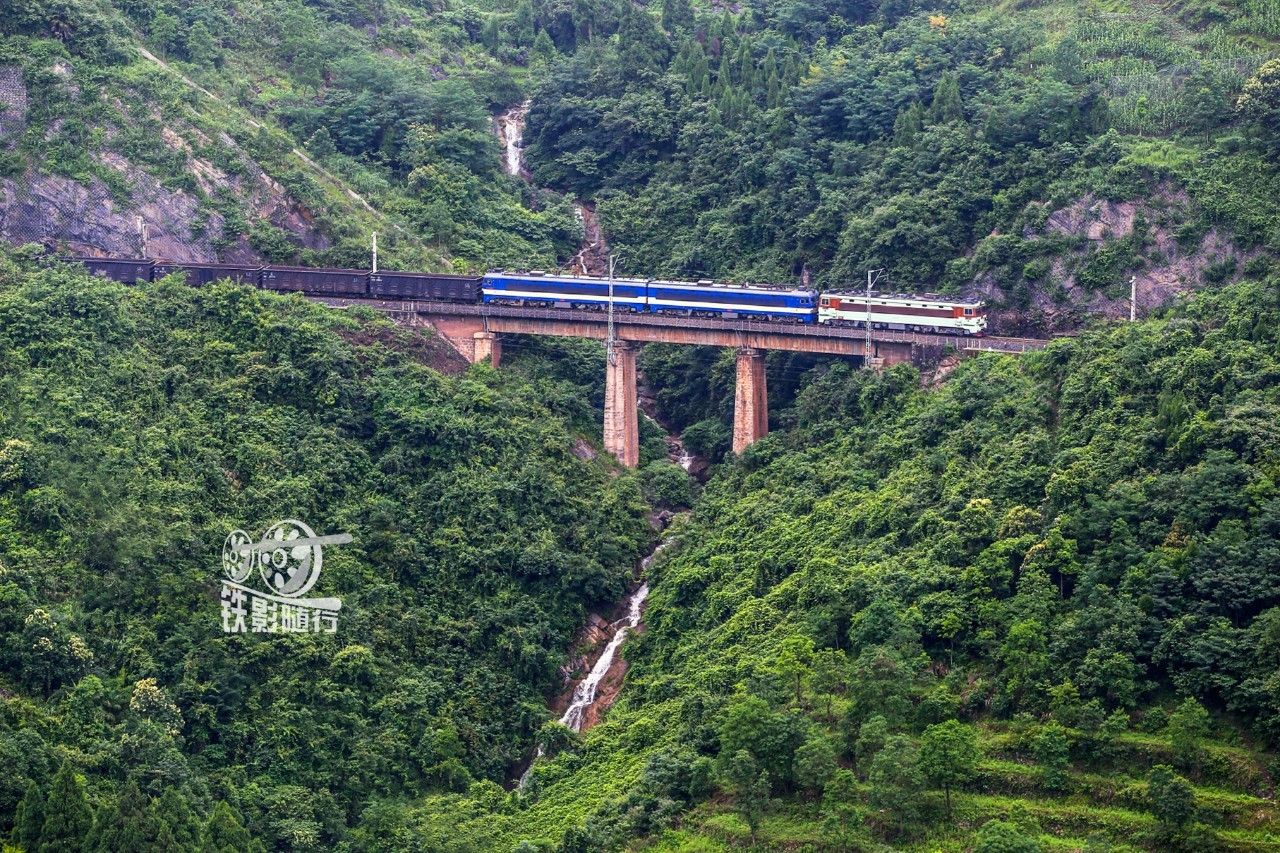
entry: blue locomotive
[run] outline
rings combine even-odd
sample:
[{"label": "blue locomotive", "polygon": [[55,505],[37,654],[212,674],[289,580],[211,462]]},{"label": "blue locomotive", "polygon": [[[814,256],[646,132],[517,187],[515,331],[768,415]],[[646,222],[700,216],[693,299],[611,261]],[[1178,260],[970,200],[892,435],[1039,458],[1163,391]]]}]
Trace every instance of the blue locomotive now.
[{"label": "blue locomotive", "polygon": [[[490,272],[483,277],[481,289],[483,304],[557,307],[584,310],[607,310],[610,300],[610,281],[600,278],[524,273]],[[637,312],[645,312],[647,304],[646,279],[615,279],[612,283],[612,299],[615,310]]]},{"label": "blue locomotive", "polygon": [[648,308],[651,313],[690,316],[719,316],[729,319],[744,317],[811,324],[816,322],[816,292],[812,290],[765,287],[756,285],[737,285],[707,281],[691,282],[652,280],[648,282]]},{"label": "blue locomotive", "polygon": [[[728,284],[708,281],[693,282],[635,279],[615,279],[613,283],[614,310],[684,316],[721,317],[725,319],[752,318],[811,324],[816,322],[817,293],[811,290]],[[562,307],[583,310],[606,310],[609,303],[609,280],[600,278],[524,273],[492,272],[483,276],[482,297],[485,304]]]}]

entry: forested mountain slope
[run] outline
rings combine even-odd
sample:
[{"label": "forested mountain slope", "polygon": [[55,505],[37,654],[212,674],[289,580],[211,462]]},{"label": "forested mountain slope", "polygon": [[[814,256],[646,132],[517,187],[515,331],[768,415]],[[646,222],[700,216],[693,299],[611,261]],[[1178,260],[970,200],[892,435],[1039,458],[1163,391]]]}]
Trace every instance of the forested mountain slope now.
[{"label": "forested mountain slope", "polygon": [[[65,268],[41,269],[0,256],[0,740],[0,831],[30,850],[38,805],[65,801],[64,822],[96,813],[100,830],[139,833],[164,849],[192,849],[215,802],[269,849],[330,850],[378,811],[367,811],[379,798],[416,798],[430,791],[491,790],[529,750],[571,638],[592,608],[621,598],[639,552],[651,536],[637,480],[575,456],[567,418],[592,420],[592,410],[563,393],[554,412],[555,386],[478,368],[452,379],[414,361],[423,342],[372,317],[352,318],[301,301],[229,286],[196,291],[176,282],[128,289]],[[323,534],[349,532],[355,541],[326,551],[318,593],[343,601],[337,634],[224,634],[219,603],[222,542],[234,527],[258,532],[280,518],[300,518]],[[150,849],[110,835],[97,850]],[[45,835],[44,850],[69,850]]]},{"label": "forested mountain slope", "polygon": [[43,242],[128,255],[144,251],[135,217],[148,223],[147,253],[183,260],[236,259],[368,267],[370,232],[379,231],[384,266],[437,270],[453,255],[463,267],[514,264],[551,265],[572,253],[582,232],[567,201],[551,191],[532,195],[500,169],[498,142],[490,127],[490,112],[522,97],[510,73],[479,41],[485,16],[469,5],[446,11],[418,2],[329,3],[293,2],[180,3],[22,0],[0,23],[0,235],[10,243]]},{"label": "forested mountain slope", "polygon": [[865,850],[881,844],[924,850],[1150,849],[1273,849],[1278,827],[1273,795],[1274,746],[1280,736],[1279,587],[1280,293],[1275,281],[1234,285],[1152,321],[1091,333],[1020,358],[986,356],[966,362],[937,390],[923,390],[909,366],[875,374],[834,367],[799,394],[795,429],[766,437],[711,482],[668,556],[652,569],[646,633],[629,647],[628,687],[604,724],[536,770],[523,798],[493,818],[494,801],[436,796],[385,828],[387,839],[425,837],[429,849],[486,850],[540,840],[560,850],[612,849],[639,835],[669,850],[780,849]]},{"label": "forested mountain slope", "polygon": [[[272,0],[215,4],[194,0],[23,0],[4,21],[1,140],[8,207],[50,177],[80,181],[99,215],[120,214],[113,245],[126,247],[134,210],[171,238],[199,254],[365,265],[369,230],[380,230],[394,264],[549,267],[569,262],[583,233],[569,200],[592,200],[627,272],[813,282],[825,288],[863,283],[867,269],[884,268],[886,288],[972,292],[1003,308],[997,324],[1007,331],[1039,332],[1077,326],[1088,312],[1123,313],[1132,275],[1144,310],[1183,290],[1265,272],[1280,242],[1272,200],[1280,187],[1274,155],[1280,146],[1280,11],[1273,0],[1154,2],[755,2],[728,9],[676,0],[645,6],[619,0],[469,2]],[[489,116],[530,97],[525,153],[534,188],[504,173]],[[64,235],[66,218],[24,216],[19,240]],[[221,100],[201,94],[137,53],[146,48]],[[49,187],[71,212],[86,209],[70,185]]]},{"label": "forested mountain slope", "polygon": [[680,0],[668,0],[659,19],[638,13],[625,19],[618,41],[588,45],[553,67],[534,93],[527,153],[535,180],[595,198],[612,242],[634,268],[678,276],[739,276],[780,282],[808,276],[821,287],[862,286],[870,269],[885,269],[884,288],[912,291],[934,288],[978,294],[1010,309],[998,319],[1004,330],[1040,331],[1077,324],[1085,310],[1127,312],[1128,278],[1137,275],[1140,302],[1149,309],[1181,289],[1228,280],[1251,263],[1260,274],[1280,243],[1272,200],[1280,186],[1273,156],[1279,141],[1276,52],[1280,11],[1274,4],[985,2],[973,3],[750,3],[738,14],[693,14]]}]

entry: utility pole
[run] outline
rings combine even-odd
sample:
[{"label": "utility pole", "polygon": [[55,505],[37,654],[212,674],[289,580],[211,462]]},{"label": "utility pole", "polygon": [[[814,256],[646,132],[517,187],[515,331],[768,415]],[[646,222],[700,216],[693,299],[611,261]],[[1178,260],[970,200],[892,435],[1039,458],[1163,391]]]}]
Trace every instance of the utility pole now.
[{"label": "utility pole", "polygon": [[1130,287],[1130,315],[1129,319],[1131,323],[1136,321],[1136,276],[1131,276],[1129,281]]},{"label": "utility pole", "polygon": [[865,303],[864,307],[866,315],[864,323],[864,359],[863,364],[864,368],[870,367],[872,347],[871,342],[871,306],[870,301],[873,287],[875,283],[886,270],[883,268],[867,271],[867,282]]},{"label": "utility pole", "polygon": [[611,253],[608,258],[608,304],[606,350],[607,361],[610,366],[616,364],[615,346],[616,338],[614,308],[614,274],[617,257]]},{"label": "utility pole", "polygon": [[147,223],[141,215],[136,217],[136,222],[140,240],[141,256],[144,258],[148,257],[148,236]]},{"label": "utility pole", "polygon": [[378,273],[378,250],[377,233],[375,230],[372,234],[372,273]]}]

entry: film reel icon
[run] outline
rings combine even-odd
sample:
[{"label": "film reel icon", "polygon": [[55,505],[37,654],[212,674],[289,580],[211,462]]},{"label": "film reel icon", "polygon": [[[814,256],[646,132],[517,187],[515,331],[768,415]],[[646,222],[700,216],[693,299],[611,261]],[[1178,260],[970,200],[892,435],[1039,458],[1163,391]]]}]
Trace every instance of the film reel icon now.
[{"label": "film reel icon", "polygon": [[268,589],[281,596],[292,598],[303,595],[311,589],[318,580],[322,564],[322,542],[308,525],[298,520],[285,520],[274,525],[267,530],[257,548],[256,555],[260,574]]},{"label": "film reel icon", "polygon": [[241,583],[247,580],[253,569],[255,554],[250,549],[253,544],[252,538],[243,530],[235,529],[226,538],[222,552],[222,565],[224,573],[230,580]]}]

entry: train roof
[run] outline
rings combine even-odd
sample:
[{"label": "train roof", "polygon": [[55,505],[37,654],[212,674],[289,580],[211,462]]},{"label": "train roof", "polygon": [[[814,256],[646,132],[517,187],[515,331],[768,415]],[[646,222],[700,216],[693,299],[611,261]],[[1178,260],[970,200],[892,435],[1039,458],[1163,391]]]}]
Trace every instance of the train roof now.
[{"label": "train roof", "polygon": [[245,264],[210,262],[191,262],[171,261],[158,259],[154,262],[156,266],[171,267],[190,270],[211,269],[260,270],[265,267],[260,264]]},{"label": "train roof", "polygon": [[311,267],[270,265],[263,268],[265,272],[279,271],[284,272],[318,273],[327,274],[362,275],[366,275],[370,274],[370,270],[366,269],[355,269]]},{"label": "train roof", "polygon": [[424,279],[440,279],[478,281],[484,276],[478,275],[468,275],[452,273],[439,273],[404,271],[381,269],[369,274],[379,276],[397,276]]},{"label": "train roof", "polygon": [[[906,302],[929,303],[940,306],[977,308],[985,304],[980,300],[976,301],[951,299],[938,294],[886,294],[873,292],[870,296],[871,302]],[[824,291],[820,294],[825,297],[831,296],[864,300],[868,297],[865,291]]]},{"label": "train roof", "polygon": [[[579,282],[597,284],[602,283],[607,285],[609,278],[601,276],[575,275],[565,275],[537,270],[533,271],[519,271],[496,270],[486,273],[484,277],[497,276],[537,279],[558,282]],[[649,279],[630,277],[615,277],[613,280],[615,284],[621,283],[630,284],[646,284]]]},{"label": "train roof", "polygon": [[801,288],[784,285],[779,285],[748,283],[739,284],[724,282],[718,282],[710,280],[686,281],[659,279],[652,279],[649,283],[656,286],[695,290],[737,290],[760,291],[800,296],[816,296],[818,291],[808,288]]},{"label": "train roof", "polygon": [[124,258],[105,256],[89,256],[62,256],[66,260],[83,263],[88,262],[104,263],[102,262],[129,264],[150,264],[155,262],[151,259],[145,258]]}]

